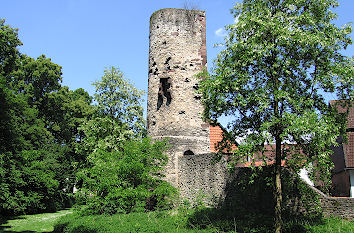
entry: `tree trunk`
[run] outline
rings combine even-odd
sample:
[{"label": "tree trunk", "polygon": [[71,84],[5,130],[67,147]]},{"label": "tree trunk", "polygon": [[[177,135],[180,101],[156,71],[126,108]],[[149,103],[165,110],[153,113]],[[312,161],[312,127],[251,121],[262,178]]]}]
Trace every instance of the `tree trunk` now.
[{"label": "tree trunk", "polygon": [[277,233],[281,233],[282,231],[282,224],[283,226],[281,208],[282,200],[282,196],[281,175],[281,140],[280,135],[276,135],[276,150],[275,167],[274,178],[275,186],[274,190],[275,208],[275,232]]}]

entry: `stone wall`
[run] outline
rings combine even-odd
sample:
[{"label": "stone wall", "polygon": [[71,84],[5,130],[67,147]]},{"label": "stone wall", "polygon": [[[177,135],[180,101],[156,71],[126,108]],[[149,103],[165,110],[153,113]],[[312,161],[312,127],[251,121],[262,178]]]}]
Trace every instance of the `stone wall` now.
[{"label": "stone wall", "polygon": [[323,212],[325,216],[331,216],[340,217],[342,218],[354,220],[354,198],[340,197],[323,197],[319,200],[321,200],[321,204]]},{"label": "stone wall", "polygon": [[169,162],[166,168],[166,176],[167,180],[177,187],[179,183],[178,170],[179,158],[186,154],[201,154],[210,152],[209,129],[209,125],[203,122],[201,116],[203,109],[201,101],[201,96],[197,92],[199,79],[195,76],[206,67],[206,24],[204,11],[177,9],[163,9],[156,12],[151,16],[150,23],[149,71],[148,90],[147,123],[148,135],[154,139],[169,138],[172,146],[167,153],[169,156]]},{"label": "stone wall", "polygon": [[[186,199],[193,203],[201,199],[206,205],[214,205],[222,202],[225,197],[226,186],[233,176],[230,175],[227,168],[227,163],[225,158],[219,159],[216,158],[214,153],[210,153],[206,154],[190,155],[185,155],[180,158],[179,165],[179,191],[182,198]],[[237,173],[234,173],[235,176]]]},{"label": "stone wall", "polygon": [[[247,173],[251,173],[250,168],[237,168],[233,174],[230,174],[227,168],[227,163],[225,157],[221,159],[216,159],[216,154],[212,153],[207,154],[193,155],[187,155],[180,157],[179,164],[179,191],[183,199],[186,199],[193,203],[197,201],[202,201],[207,205],[230,205],[229,201],[238,203],[241,199],[245,200],[251,197],[242,197],[238,194],[242,193],[239,186],[237,186]],[[326,195],[319,190],[309,185],[301,180],[298,182],[303,182],[308,188],[312,189],[319,200],[324,216],[328,217],[333,216],[348,219],[354,219],[354,198],[336,197],[330,197]],[[255,198],[254,203],[249,203],[249,209],[253,204],[255,209],[260,209],[264,206],[264,210],[269,209],[273,212],[272,199],[272,190],[267,192],[256,185],[254,189],[259,191],[247,193],[243,192],[243,195],[249,195]],[[294,196],[288,200],[290,207],[295,209],[298,213],[305,213],[303,204],[299,203],[299,197]],[[287,197],[290,197],[288,192]]]},{"label": "stone wall", "polygon": [[324,216],[329,217],[334,216],[332,217],[337,217],[354,220],[354,198],[344,197],[330,197],[326,195],[319,190],[311,186],[308,187],[311,187],[318,195],[318,197],[320,201],[323,213]]}]

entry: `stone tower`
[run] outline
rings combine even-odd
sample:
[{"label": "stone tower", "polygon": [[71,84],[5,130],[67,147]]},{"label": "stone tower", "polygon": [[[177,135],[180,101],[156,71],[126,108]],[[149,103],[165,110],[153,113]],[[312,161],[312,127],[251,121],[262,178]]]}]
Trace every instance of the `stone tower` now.
[{"label": "stone tower", "polygon": [[166,177],[175,187],[180,187],[183,179],[179,167],[179,163],[183,156],[187,156],[210,153],[209,129],[209,125],[202,121],[201,116],[203,109],[201,101],[201,96],[196,91],[198,88],[198,78],[195,76],[207,66],[206,47],[206,23],[204,11],[177,9],[163,9],[156,12],[151,16],[150,23],[149,71],[148,90],[147,124],[149,136],[155,139],[169,138],[169,141],[172,146],[167,153],[169,156],[169,162],[166,168]]}]

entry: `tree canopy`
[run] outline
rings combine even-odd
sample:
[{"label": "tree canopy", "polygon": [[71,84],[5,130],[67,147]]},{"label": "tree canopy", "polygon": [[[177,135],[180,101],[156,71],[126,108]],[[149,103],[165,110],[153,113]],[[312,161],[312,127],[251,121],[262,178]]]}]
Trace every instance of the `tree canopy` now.
[{"label": "tree canopy", "polygon": [[84,159],[75,152],[74,145],[80,141],[80,135],[78,129],[84,118],[89,117],[92,112],[91,97],[82,89],[72,91],[65,87],[61,86],[62,76],[61,67],[42,55],[35,59],[19,52],[17,47],[23,44],[18,38],[17,30],[6,24],[4,20],[0,20],[0,146],[0,213],[6,215],[53,210],[66,206],[70,201],[70,196],[75,182],[76,164]]},{"label": "tree canopy", "polygon": [[[352,43],[350,36],[352,26],[348,25],[339,28],[332,22],[337,16],[331,9],[339,4],[334,0],[245,0],[233,8],[231,12],[237,20],[235,24],[226,26],[228,34],[225,38],[224,49],[218,56],[213,71],[201,82],[201,90],[204,94],[205,118],[214,120],[223,115],[235,117],[228,127],[233,138],[240,137],[245,138],[239,146],[236,155],[253,159],[256,152],[264,152],[266,144],[275,144],[275,192],[276,204],[275,211],[277,232],[281,232],[281,161],[286,160],[289,167],[298,168],[306,164],[316,161],[318,165],[329,165],[330,147],[336,144],[336,137],[345,132],[344,117],[335,114],[335,108],[331,108],[326,101],[326,93],[336,93],[339,99],[348,100],[353,98],[353,60],[342,55],[341,51]],[[285,150],[284,144],[293,145]]]}]

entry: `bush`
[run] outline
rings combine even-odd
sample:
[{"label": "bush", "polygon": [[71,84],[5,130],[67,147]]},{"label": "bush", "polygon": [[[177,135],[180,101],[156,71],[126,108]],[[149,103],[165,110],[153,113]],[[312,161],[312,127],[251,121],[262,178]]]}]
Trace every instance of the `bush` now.
[{"label": "bush", "polygon": [[89,167],[80,171],[78,175],[83,184],[81,189],[76,193],[77,202],[81,207],[81,211],[86,214],[104,214],[127,213],[135,211],[141,211],[168,208],[172,206],[172,198],[176,191],[168,182],[162,180],[162,170],[167,162],[167,156],[162,153],[167,147],[166,141],[152,143],[150,139],[143,139],[139,141],[127,141],[123,146],[122,150],[110,152],[104,151],[96,151],[88,156]]},{"label": "bush", "polygon": [[8,152],[0,154],[0,215],[9,216],[9,215],[28,214],[46,211],[56,211],[56,210],[64,207],[64,202],[69,199],[68,195],[60,189],[58,180],[55,172],[53,168],[55,165],[56,161],[48,157],[51,154],[47,151],[41,150],[24,150],[17,154]]}]

